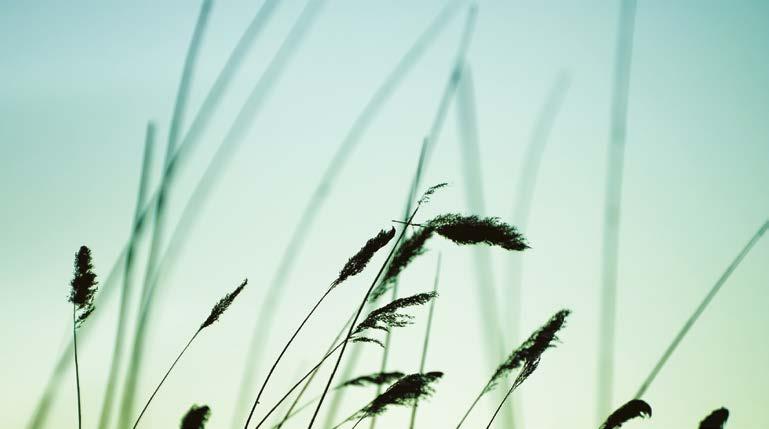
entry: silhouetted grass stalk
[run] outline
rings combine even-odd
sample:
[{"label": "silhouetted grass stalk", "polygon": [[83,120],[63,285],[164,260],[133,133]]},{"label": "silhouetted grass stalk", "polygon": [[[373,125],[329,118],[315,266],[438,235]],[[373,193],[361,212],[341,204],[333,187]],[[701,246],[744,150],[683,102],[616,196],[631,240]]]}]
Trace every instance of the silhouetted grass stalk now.
[{"label": "silhouetted grass stalk", "polygon": [[126,324],[128,323],[128,314],[132,300],[133,278],[133,265],[135,249],[135,237],[139,232],[141,226],[139,217],[146,198],[146,191],[148,184],[155,137],[155,125],[150,121],[147,126],[143,159],[130,239],[127,246],[123,277],[123,284],[120,299],[118,319],[109,373],[98,426],[100,428],[106,428],[110,425],[112,405],[116,388],[118,383],[117,378],[120,370],[122,358]]},{"label": "silhouetted grass stalk", "polygon": [[607,173],[602,264],[602,286],[599,331],[597,413],[599,419],[610,410],[612,398],[616,311],[617,275],[619,251],[620,208],[621,204],[629,86],[636,4],[636,0],[622,0],[620,8],[617,49],[612,96],[610,139],[608,149]]},{"label": "silhouetted grass stalk", "polygon": [[329,294],[338,286],[350,277],[354,276],[363,271],[370,260],[378,250],[385,246],[392,239],[396,230],[392,228],[388,231],[382,230],[378,235],[368,240],[366,244],[352,257],[348,261],[342,269],[337,277],[317,301],[293,333],[277,357],[264,380],[255,399],[245,423],[244,428],[247,429],[256,408],[269,380],[274,372],[278,364],[296,337],[309,319]]},{"label": "silhouetted grass stalk", "polygon": [[764,223],[751,238],[730,264],[711,288],[703,300],[681,328],[642,384],[634,397],[639,400],[644,394],[680,343],[684,338],[734,271],[749,252],[769,228],[769,218]]},{"label": "silhouetted grass stalk", "polygon": [[[347,345],[351,338],[356,327],[356,323],[366,304],[371,293],[393,255],[398,245],[404,237],[406,231],[406,227],[404,227],[379,270],[363,298],[354,317],[347,335],[342,344],[341,350],[331,374],[324,388],[323,392],[309,424],[308,429],[312,427],[335,376],[345,351]],[[445,184],[441,184],[428,189],[418,203],[408,220],[409,224],[413,220],[422,204],[427,201],[427,199],[438,187],[445,186]]]},{"label": "silhouetted grass stalk", "polygon": [[[426,29],[402,57],[373,94],[352,124],[323,174],[293,230],[268,289],[267,295],[259,312],[246,361],[246,366],[238,395],[239,401],[243,401],[252,382],[260,358],[259,354],[263,349],[261,345],[265,342],[290,272],[319,212],[332,189],[336,178],[343,169],[350,155],[360,141],[365,131],[398,86],[424,52],[457,11],[459,5],[467,0],[451,0],[443,8]],[[235,420],[232,427],[236,427],[241,420]]]},{"label": "silhouetted grass stalk", "polygon": [[94,310],[93,298],[97,288],[96,275],[93,271],[91,252],[89,248],[85,246],[81,246],[75,256],[74,269],[74,274],[70,284],[70,290],[68,301],[72,303],[72,326],[74,357],[74,361],[76,380],[77,406],[78,416],[78,428],[82,428],[82,411],[79,369],[77,346],[77,330]]},{"label": "silhouetted grass stalk", "polygon": [[242,291],[247,284],[247,280],[244,280],[237,288],[223,297],[212,309],[208,317],[204,320],[178,355],[164,375],[143,407],[131,428],[136,429],[142,417],[147,410],[150,404],[180,359],[200,333],[205,329],[215,323],[223,313],[227,310],[234,300]]},{"label": "silhouetted grass stalk", "polygon": [[[428,163],[434,147],[439,139],[452,100],[462,77],[466,55],[470,45],[474,31],[477,15],[477,3],[473,2],[469,8],[464,27],[460,39],[453,67],[445,86],[427,136],[424,140],[422,151],[420,155],[420,160],[418,172],[414,179],[404,215],[404,219],[409,212],[415,195],[421,184],[421,173]],[[388,332],[385,341],[385,345],[380,366],[380,371],[386,371],[389,354],[389,346],[392,334]],[[398,284],[397,279],[393,286],[391,301],[398,298]],[[370,429],[374,429],[376,425],[376,415],[371,420]],[[376,393],[377,397],[381,392],[381,387],[378,387]]]},{"label": "silhouetted grass stalk", "polygon": [[[432,300],[430,304],[425,335],[421,355],[419,369],[418,373],[423,373],[425,369],[427,353],[432,326],[432,323],[434,314],[435,300]],[[433,292],[437,293],[438,289],[441,265],[441,256],[439,253],[438,258],[434,282]],[[410,418],[409,429],[414,429],[418,404],[417,400],[412,407]]]}]

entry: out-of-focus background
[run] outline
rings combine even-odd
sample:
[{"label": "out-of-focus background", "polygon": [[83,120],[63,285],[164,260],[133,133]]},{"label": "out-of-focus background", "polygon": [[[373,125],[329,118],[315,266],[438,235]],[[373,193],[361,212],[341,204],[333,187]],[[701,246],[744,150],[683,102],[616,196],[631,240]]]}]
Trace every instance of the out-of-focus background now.
[{"label": "out-of-focus background", "polygon": [[[158,124],[151,188],[159,183],[165,140],[184,58],[198,12],[198,1],[69,2],[48,0],[34,2],[8,1],[0,5],[0,273],[0,385],[0,414],[5,428],[25,427],[71,331],[67,291],[74,253],[82,243],[93,249],[95,270],[103,280],[129,237],[148,119]],[[681,325],[769,213],[769,54],[769,4],[762,1],[678,1],[637,4],[630,82],[619,250],[616,359],[613,406],[629,400]],[[560,75],[569,80],[545,148],[524,233],[533,247],[519,255],[491,249],[497,300],[506,328],[511,265],[518,262],[523,271],[519,338],[534,330],[559,308],[574,310],[559,346],[546,353],[537,372],[513,395],[528,428],[596,427],[595,403],[606,168],[619,13],[619,1],[490,1],[481,1],[467,61],[472,71],[485,213],[512,223],[518,182],[537,118]],[[183,232],[183,247],[163,277],[138,396],[142,401],[214,302],[246,276],[251,282],[243,296],[191,349],[150,408],[144,427],[173,427],[193,401],[212,406],[211,428],[229,426],[254,322],[293,228],[349,127],[379,85],[445,3],[439,0],[374,2],[326,1],[265,98],[202,204],[195,207],[196,222]],[[464,6],[448,23],[371,122],[337,178],[294,260],[257,375],[261,381],[267,364],[348,257],[372,234],[400,218],[423,138],[428,132],[453,65],[466,14]],[[723,405],[731,410],[730,427],[769,427],[769,409],[762,405],[769,379],[768,317],[769,243],[760,241],[739,267],[644,396],[654,408],[654,418],[627,427],[694,427],[708,412]],[[493,370],[485,356],[473,250],[433,239],[429,250],[401,276],[402,294],[430,290],[439,251],[444,261],[427,368],[446,372],[434,398],[420,406],[419,427],[447,427],[456,422]],[[179,170],[168,200],[168,237],[192,191],[241,107],[305,4],[288,0],[280,3],[246,57],[195,151]],[[291,349],[263,403],[268,405],[318,358],[372,279],[381,254],[369,270],[338,289]],[[261,2],[231,0],[214,2],[193,81],[184,131]],[[418,219],[449,211],[469,212],[457,101],[453,101],[421,184],[447,181],[453,185],[435,196]],[[117,314],[117,294],[96,306],[101,316],[79,348],[85,427],[95,427],[108,369]],[[414,326],[395,331],[389,367],[411,373],[418,367],[426,309],[420,309]],[[76,419],[74,375],[69,371],[57,392],[48,427],[71,427]],[[380,352],[373,347],[363,353],[356,374],[378,371]],[[363,405],[374,392],[365,389],[345,398],[344,415]],[[484,425],[498,397],[489,394],[470,422]],[[406,426],[408,411],[395,411],[380,419],[380,427]],[[141,279],[148,240],[141,238],[136,280]],[[302,428],[309,414],[292,423]]]}]

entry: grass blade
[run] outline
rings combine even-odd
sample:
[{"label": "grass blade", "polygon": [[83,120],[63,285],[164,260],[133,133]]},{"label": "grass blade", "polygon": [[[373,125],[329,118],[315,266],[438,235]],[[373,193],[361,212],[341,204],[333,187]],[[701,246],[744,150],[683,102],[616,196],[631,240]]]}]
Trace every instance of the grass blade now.
[{"label": "grass blade", "polygon": [[244,399],[253,382],[262,349],[260,345],[267,341],[267,337],[289,275],[315,220],[331,190],[338,175],[342,170],[349,156],[358,144],[365,131],[384,105],[426,50],[465,0],[450,0],[393,68],[368,101],[351,126],[334,155],[303,211],[289,239],[288,244],[281,257],[278,268],[273,276],[265,299],[259,312],[259,317],[255,324],[240,388],[238,396],[239,406],[244,411],[236,413],[233,427],[238,427],[247,405]]},{"label": "grass blade", "polygon": [[[428,348],[434,314],[435,300],[431,300],[430,304],[424,341],[421,355],[418,373],[424,373]],[[441,263],[441,256],[439,253],[434,282],[433,293],[437,294],[439,282]],[[413,404],[410,417],[409,429],[414,429],[418,405],[418,401]]]},{"label": "grass blade", "polygon": [[622,0],[620,9],[618,37],[612,96],[610,141],[608,148],[607,173],[602,264],[602,285],[599,333],[597,407],[597,415],[599,419],[610,411],[612,399],[616,308],[616,288],[619,253],[619,235],[624,157],[626,134],[628,98],[635,18],[636,0]]},{"label": "grass blade", "polygon": [[119,304],[119,313],[111,361],[98,427],[103,428],[109,427],[111,420],[111,413],[117,382],[117,377],[120,370],[123,351],[126,324],[128,323],[128,313],[132,300],[133,278],[133,266],[135,247],[135,237],[139,232],[141,226],[139,217],[145,202],[155,138],[155,125],[150,121],[147,126],[143,159],[139,184],[130,239],[127,248],[123,276],[123,282]]},{"label": "grass blade", "polygon": [[734,271],[753,247],[760,239],[769,228],[769,220],[767,220],[755,233],[722,274],[696,309],[679,331],[644,381],[635,396],[637,400],[643,396],[662,368],[687,334]]}]

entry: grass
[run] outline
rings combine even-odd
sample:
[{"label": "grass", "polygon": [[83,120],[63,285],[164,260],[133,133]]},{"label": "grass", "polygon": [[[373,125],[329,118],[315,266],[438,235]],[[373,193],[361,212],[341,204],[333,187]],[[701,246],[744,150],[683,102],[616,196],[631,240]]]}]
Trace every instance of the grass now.
[{"label": "grass", "polygon": [[[336,354],[336,361],[320,396],[306,405],[316,405],[307,429],[312,428],[330,392],[342,392],[351,386],[377,386],[377,395],[335,428],[351,423],[354,429],[369,417],[373,428],[377,417],[396,405],[410,408],[409,428],[415,429],[418,404],[436,392],[436,382],[444,376],[440,371],[425,372],[440,272],[440,254],[432,291],[402,298],[398,296],[399,275],[427,250],[429,239],[438,235],[458,245],[480,245],[522,252],[529,246],[516,228],[493,217],[481,217],[485,211],[472,78],[465,58],[475,23],[476,6],[472,4],[452,71],[424,144],[409,193],[400,234],[359,303],[352,306],[353,314],[315,365],[288,390],[255,426],[259,429],[300,388],[277,428],[305,407],[298,404],[323,364]],[[123,428],[131,423],[132,397],[140,374],[139,370],[152,307],[159,303],[155,295],[163,270],[168,270],[182,243],[192,218],[235,145],[242,139],[279,76],[316,17],[325,0],[309,0],[286,39],[251,92],[188,202],[164,252],[162,248],[164,205],[176,170],[199,138],[248,48],[274,9],[278,1],[266,0],[235,48],[184,137],[180,138],[193,70],[211,2],[204,0],[187,56],[170,126],[165,166],[157,192],[145,199],[154,127],[148,127],[141,178],[129,239],[104,283],[114,283],[122,265],[123,275],[117,330],[99,425],[106,429],[111,425],[110,412],[119,372],[123,337],[130,299],[131,272],[136,244],[148,219],[155,218],[133,349],[118,424]],[[618,242],[618,226],[630,53],[635,2],[630,0],[623,7],[613,110],[614,126],[610,148],[607,198],[603,314],[605,323],[600,356],[605,365],[598,402],[599,407],[611,398],[614,304]],[[404,56],[364,108],[343,141],[301,217],[303,223],[295,229],[261,308],[274,309],[299,249],[343,164],[380,108],[462,2],[452,0]],[[414,203],[427,163],[436,145],[455,91],[459,98],[459,117],[464,153],[466,182],[472,215],[445,213],[416,224],[415,220],[420,208],[440,185],[429,189],[418,202]],[[538,367],[544,352],[553,347],[569,313],[563,309],[503,361],[464,414],[457,427],[461,426],[483,397],[505,383],[508,388],[485,426],[489,429],[513,393]],[[763,224],[722,275],[672,341],[638,391],[636,397],[607,416],[601,428],[615,429],[631,419],[651,416],[651,406],[641,399],[667,361],[739,264],[769,228],[769,220]],[[89,249],[83,246],[77,254],[70,298],[73,306],[72,339],[66,355],[73,352],[79,428],[83,425],[77,331],[94,310],[96,283]],[[247,429],[275,370],[309,320],[331,292],[345,280],[364,271],[372,256],[395,237],[395,228],[380,232],[351,257],[287,340],[261,384],[245,424]],[[405,376],[401,371],[386,371],[391,348],[391,330],[411,324],[414,318],[403,309],[430,304],[417,372]],[[333,385],[348,345],[380,345],[383,349],[380,371]],[[216,322],[246,285],[246,281],[218,302],[173,361],[135,419],[132,427],[136,428],[166,380],[201,332]],[[533,139],[528,159],[536,158],[535,167],[522,175],[521,199],[516,207],[528,207],[534,182],[523,178],[535,177],[546,135],[564,89],[559,82],[543,113],[544,119],[539,137]],[[504,335],[498,323],[488,257],[478,258],[478,284],[484,310],[489,313],[481,334],[499,339]],[[56,386],[70,361],[60,359],[31,420],[31,428],[43,427]],[[193,405],[182,419],[182,428],[204,428],[211,414],[210,407]],[[277,329],[271,322],[274,311],[261,311],[251,345],[263,345],[263,333]],[[722,428],[729,416],[728,410],[719,407],[699,423],[702,429]],[[259,354],[252,351],[241,386],[250,387],[249,378]],[[387,293],[391,298],[357,323],[365,310]],[[335,419],[337,409],[333,403],[328,408],[327,419]],[[487,339],[486,353],[493,354],[493,343]],[[238,395],[237,402],[247,401],[246,395]],[[384,341],[374,334],[384,331]]]}]

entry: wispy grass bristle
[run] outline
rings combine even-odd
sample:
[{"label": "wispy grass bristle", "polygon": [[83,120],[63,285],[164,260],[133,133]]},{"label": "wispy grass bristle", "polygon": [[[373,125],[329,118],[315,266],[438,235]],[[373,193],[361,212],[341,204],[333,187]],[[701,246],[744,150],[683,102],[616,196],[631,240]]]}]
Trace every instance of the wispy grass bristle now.
[{"label": "wispy grass bristle", "polygon": [[699,429],[723,429],[723,428],[729,417],[729,410],[723,407],[722,408],[716,409],[700,422]]},{"label": "wispy grass bristle", "polygon": [[205,405],[200,406],[196,405],[192,405],[181,421],[180,429],[204,429],[207,421],[210,417],[211,411],[209,407]]},{"label": "wispy grass bristle", "polygon": [[443,376],[443,372],[429,372],[425,373],[417,373],[408,375],[401,378],[380,395],[345,421],[350,421],[357,418],[356,425],[366,418],[379,415],[385,412],[390,406],[411,406],[418,402],[427,398],[434,393],[434,388],[432,385],[436,382]]},{"label": "wispy grass bristle", "polygon": [[443,182],[445,183],[440,183],[432,186],[427,189],[423,194],[419,201],[418,200],[418,205],[420,205],[429,202],[432,195],[438,190],[447,186],[448,186],[448,183]]},{"label": "wispy grass bristle", "polygon": [[77,314],[75,324],[79,328],[89,315],[93,312],[94,308],[93,299],[98,288],[96,279],[96,275],[93,270],[91,250],[87,246],[83,245],[76,254],[74,265],[74,276],[70,283],[70,292],[68,300],[75,306]]},{"label": "wispy grass bristle", "polygon": [[402,372],[395,371],[393,372],[382,372],[361,376],[347,381],[337,386],[336,389],[352,386],[372,386],[390,384],[405,376]]},{"label": "wispy grass bristle", "polygon": [[368,240],[364,246],[352,257],[347,262],[340,272],[338,278],[332,283],[331,287],[335,287],[343,282],[348,278],[361,273],[375,253],[387,244],[395,235],[395,227],[388,230],[382,230],[374,237]]},{"label": "wispy grass bristle", "polygon": [[652,409],[650,405],[644,401],[639,399],[633,399],[622,406],[612,413],[601,426],[600,429],[613,429],[618,428],[628,421],[635,418],[646,418],[652,416]]},{"label": "wispy grass bristle", "polygon": [[224,296],[212,309],[209,315],[201,325],[200,324],[199,331],[211,325],[218,320],[221,315],[225,312],[235,299],[241,292],[249,281],[245,278],[242,283],[233,291]]},{"label": "wispy grass bristle", "polygon": [[547,323],[531,334],[529,338],[513,351],[497,369],[470,406],[458,424],[457,429],[462,425],[483,395],[493,391],[495,387],[513,371],[520,368],[520,371],[507,393],[489,422],[489,426],[512,391],[518,387],[537,369],[543,353],[558,341],[557,332],[565,326],[565,321],[571,310],[564,310],[559,311],[549,319]]},{"label": "wispy grass bristle", "polygon": [[[353,332],[353,336],[352,340],[356,341],[358,335],[370,329],[389,332],[391,328],[402,327],[412,323],[413,316],[403,313],[399,313],[398,310],[414,306],[424,305],[437,297],[437,292],[428,292],[397,299],[379,308],[372,311],[362,322],[358,324]],[[362,341],[370,341],[368,340],[359,340]]]}]

